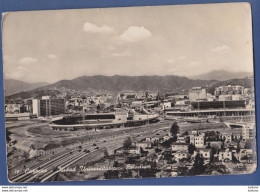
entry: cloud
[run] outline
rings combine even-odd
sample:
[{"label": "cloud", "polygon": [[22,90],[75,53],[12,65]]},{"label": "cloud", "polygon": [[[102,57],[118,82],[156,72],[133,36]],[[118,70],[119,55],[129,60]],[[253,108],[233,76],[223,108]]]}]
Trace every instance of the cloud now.
[{"label": "cloud", "polygon": [[120,36],[121,39],[128,42],[134,42],[144,40],[150,38],[152,35],[152,33],[147,29],[142,26],[141,27],[135,26],[130,26],[127,30],[123,32]]},{"label": "cloud", "polygon": [[188,57],[184,56],[181,56],[176,59],[179,61],[184,60]]},{"label": "cloud", "polygon": [[216,47],[210,50],[213,52],[219,52],[226,51],[230,49],[230,47],[226,45],[223,45]]},{"label": "cloud", "polygon": [[171,59],[170,59],[166,62],[171,64],[175,62],[175,60]]},{"label": "cloud", "polygon": [[199,61],[192,61],[187,65],[189,66],[200,65],[202,63]]},{"label": "cloud", "polygon": [[37,62],[37,59],[30,57],[24,57],[18,60],[18,62],[19,64],[24,65],[29,64],[33,64]]},{"label": "cloud", "polygon": [[180,56],[174,59],[168,59],[167,62],[168,63],[172,64],[173,63],[184,60],[188,57],[185,56]]},{"label": "cloud", "polygon": [[116,48],[115,47],[110,45],[109,47],[108,45],[108,50],[116,50]]},{"label": "cloud", "polygon": [[18,66],[17,69],[18,70],[22,72],[29,72],[31,70],[27,68],[22,66]]},{"label": "cloud", "polygon": [[101,26],[97,26],[97,25],[92,23],[86,22],[85,24],[84,22],[83,29],[85,32],[94,33],[108,33],[113,32],[113,28],[110,27],[106,25]]},{"label": "cloud", "polygon": [[50,59],[56,59],[57,57],[57,55],[53,54],[49,54],[48,57]]},{"label": "cloud", "polygon": [[120,53],[116,52],[112,54],[111,53],[111,57],[128,57],[132,55],[131,52],[127,51],[123,52]]},{"label": "cloud", "polygon": [[22,79],[28,75],[28,74],[32,72],[31,71],[30,69],[23,66],[19,66],[14,70],[13,70],[6,72],[5,73],[8,78],[15,79]]}]

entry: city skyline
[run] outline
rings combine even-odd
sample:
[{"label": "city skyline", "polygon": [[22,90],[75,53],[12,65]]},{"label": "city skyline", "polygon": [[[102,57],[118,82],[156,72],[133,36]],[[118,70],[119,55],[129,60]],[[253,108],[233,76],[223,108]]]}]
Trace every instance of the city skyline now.
[{"label": "city skyline", "polygon": [[3,27],[3,47],[4,77],[29,82],[44,82],[53,83],[63,79],[71,79],[82,76],[104,75],[108,76],[119,75],[131,76],[152,75],[175,75],[188,77],[205,73],[215,70],[223,70],[235,72],[253,72],[252,30],[251,23],[250,5],[246,3],[190,5],[141,7],[68,10],[56,11],[21,12],[8,13],[4,16]]}]

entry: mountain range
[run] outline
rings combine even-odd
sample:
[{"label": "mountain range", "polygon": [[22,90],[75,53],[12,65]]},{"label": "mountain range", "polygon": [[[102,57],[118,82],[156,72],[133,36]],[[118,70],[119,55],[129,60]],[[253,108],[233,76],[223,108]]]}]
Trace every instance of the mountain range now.
[{"label": "mountain range", "polygon": [[241,79],[250,76],[254,75],[250,72],[231,72],[223,70],[215,70],[210,72],[194,76],[192,76],[188,77],[192,79],[209,80],[213,80],[224,81],[232,79]]},{"label": "mountain range", "polygon": [[42,83],[37,83],[31,84],[15,80],[5,80],[5,96],[8,96],[8,98],[15,98],[19,97],[24,98],[39,97],[43,95],[54,95],[58,92],[63,88],[72,90],[83,91],[98,91],[100,90],[105,91],[118,92],[126,90],[141,91],[160,91],[187,90],[193,87],[207,87],[208,93],[213,93],[215,88],[215,87],[225,85],[242,85],[245,87],[251,87],[253,84],[251,79],[243,76],[243,78],[238,78],[221,81],[217,80],[208,80],[192,79],[185,77],[171,75],[163,76],[118,76],[120,75],[110,76],[97,75],[93,76],[83,76],[70,80],[62,80],[52,84]]},{"label": "mountain range", "polygon": [[217,81],[205,80],[193,80],[186,77],[174,76],[117,76],[119,75],[113,76],[107,76],[97,75],[95,76],[84,76],[80,77],[70,80],[62,80],[55,83],[51,84],[38,88],[39,89],[65,88],[83,91],[84,90],[96,90],[119,91],[126,90],[143,91],[161,91],[176,90],[189,89],[195,86],[204,86],[212,84]]},{"label": "mountain range", "polygon": [[4,90],[5,96],[8,96],[16,93],[28,91],[33,90],[33,89],[47,85],[48,83],[45,82],[29,83],[23,81],[11,79],[4,79]]}]

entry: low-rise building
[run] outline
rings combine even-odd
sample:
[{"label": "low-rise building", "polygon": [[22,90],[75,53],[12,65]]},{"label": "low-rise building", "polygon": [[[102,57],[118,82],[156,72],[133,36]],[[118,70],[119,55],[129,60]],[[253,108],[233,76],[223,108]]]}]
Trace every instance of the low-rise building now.
[{"label": "low-rise building", "polygon": [[152,143],[149,141],[146,141],[142,142],[137,142],[136,145],[137,148],[141,148],[145,149],[148,148],[152,148]]},{"label": "low-rise building", "polygon": [[247,157],[251,157],[253,153],[253,150],[251,149],[241,149],[238,155],[238,159],[241,161],[243,158]]},{"label": "low-rise building", "polygon": [[222,135],[222,139],[227,143],[233,142],[232,141],[232,134],[230,133],[223,133]]},{"label": "low-rise building", "polygon": [[166,108],[171,108],[172,106],[171,102],[164,102],[160,104],[162,105],[161,106],[163,110],[168,109]]},{"label": "low-rise building", "polygon": [[219,148],[220,150],[223,143],[220,141],[208,141],[210,142],[206,142],[206,146],[214,147],[214,148],[219,150]]},{"label": "low-rise building", "polygon": [[186,151],[177,151],[174,155],[174,160],[178,161],[177,162],[182,159],[187,159],[189,157],[189,153]]},{"label": "low-rise building", "polygon": [[126,152],[130,154],[140,154],[140,148],[136,147],[132,147],[130,148],[126,151]]},{"label": "low-rise building", "polygon": [[155,143],[153,142],[158,142],[159,140],[159,138],[155,137],[151,139],[151,142]]},{"label": "low-rise building", "polygon": [[173,143],[172,146],[172,151],[187,151],[188,149],[189,144],[184,143],[186,144],[182,143]]},{"label": "low-rise building", "polygon": [[201,148],[205,147],[205,136],[203,135],[190,135],[190,144],[196,145],[194,146],[197,148]]},{"label": "low-rise building", "polygon": [[180,143],[186,143],[186,137],[182,136],[178,136],[177,141],[175,142]]},{"label": "low-rise building", "polygon": [[126,149],[122,147],[115,150],[114,151],[115,154],[122,154],[126,153],[131,154],[140,154],[140,148],[138,147],[133,147],[135,146],[131,147],[127,149]]},{"label": "low-rise building", "polygon": [[233,140],[237,140],[236,141],[241,139],[241,134],[237,133],[233,133]]},{"label": "low-rise building", "polygon": [[167,136],[169,135],[163,137],[164,142],[165,141],[169,140],[171,137],[172,136]]},{"label": "low-rise building", "polygon": [[209,162],[212,155],[212,150],[210,149],[199,149],[193,152],[195,153],[191,156],[194,158],[195,158],[198,153],[199,153],[204,160],[205,163]]},{"label": "low-rise building", "polygon": [[23,106],[25,105],[21,104],[6,104],[5,107],[5,113],[23,113],[24,111],[24,107]]},{"label": "low-rise building", "polygon": [[223,149],[219,150],[218,156],[218,160],[221,161],[228,161],[226,160],[231,161],[232,159],[232,151],[231,151],[228,149]]},{"label": "low-rise building", "polygon": [[253,124],[246,124],[248,125],[244,125],[242,129],[242,139],[245,140],[251,139],[255,137],[255,125]]}]

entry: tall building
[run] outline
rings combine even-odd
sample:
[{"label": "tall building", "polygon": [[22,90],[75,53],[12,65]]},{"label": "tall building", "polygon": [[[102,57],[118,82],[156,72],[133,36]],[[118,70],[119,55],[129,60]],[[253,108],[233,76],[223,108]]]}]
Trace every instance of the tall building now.
[{"label": "tall building", "polygon": [[65,113],[65,100],[63,99],[57,98],[59,99],[54,98],[56,99],[51,98],[48,96],[43,96],[42,99],[33,99],[33,114],[39,116],[46,116],[57,115]]},{"label": "tall building", "polygon": [[190,90],[189,91],[189,99],[190,101],[205,100],[207,99],[207,95],[206,90],[205,88],[198,87],[194,87]]},{"label": "tall building", "polygon": [[32,106],[33,110],[32,108],[33,114],[33,115],[40,116],[40,100],[36,99],[33,99],[32,102]]},{"label": "tall building", "polygon": [[243,95],[244,93],[244,87],[239,85],[234,86],[228,85],[229,86],[224,86],[216,87],[215,90],[214,94],[217,96],[222,95],[236,95],[238,94]]}]

